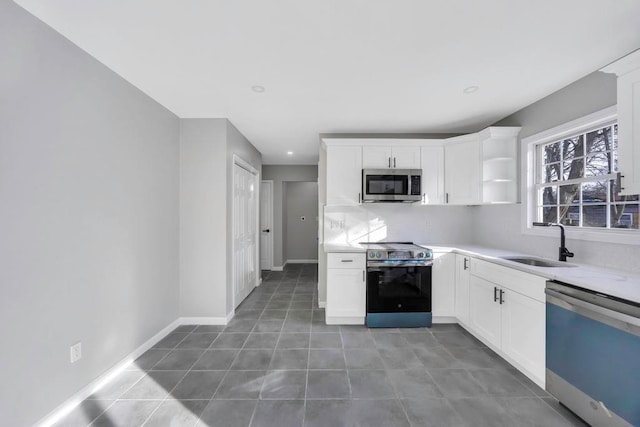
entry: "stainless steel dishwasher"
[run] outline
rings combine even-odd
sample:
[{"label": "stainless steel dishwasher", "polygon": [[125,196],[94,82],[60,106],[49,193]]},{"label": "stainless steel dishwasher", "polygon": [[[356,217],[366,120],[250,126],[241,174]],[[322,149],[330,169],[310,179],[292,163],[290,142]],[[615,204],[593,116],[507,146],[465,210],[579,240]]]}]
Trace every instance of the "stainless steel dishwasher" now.
[{"label": "stainless steel dishwasher", "polygon": [[584,420],[594,426],[640,426],[640,304],[554,281],[548,281],[546,288],[546,390]]}]

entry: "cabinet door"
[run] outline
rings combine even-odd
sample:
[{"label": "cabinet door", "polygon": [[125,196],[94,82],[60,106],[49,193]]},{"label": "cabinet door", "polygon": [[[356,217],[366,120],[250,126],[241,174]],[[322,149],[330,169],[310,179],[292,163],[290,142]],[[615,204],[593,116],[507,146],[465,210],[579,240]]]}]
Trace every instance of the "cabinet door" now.
[{"label": "cabinet door", "polygon": [[546,317],[545,304],[510,290],[505,290],[502,307],[502,351],[536,377],[543,382],[545,377],[545,327]]},{"label": "cabinet door", "polygon": [[470,257],[460,255],[456,255],[456,266],[455,289],[455,315],[460,323],[467,325],[469,322],[469,292],[470,270],[470,265],[471,261]]},{"label": "cabinet door", "polygon": [[619,170],[623,176],[622,180],[623,194],[631,195],[640,193],[640,68],[618,77],[618,90],[617,94],[618,98],[617,108],[618,114],[618,148]]},{"label": "cabinet door", "polygon": [[469,205],[481,203],[481,175],[480,164],[481,164],[479,140],[475,140],[445,145],[445,183],[447,203]]},{"label": "cabinet door", "polygon": [[392,158],[392,149],[388,146],[363,146],[363,168],[368,169],[387,169],[393,167]]},{"label": "cabinet door", "polygon": [[455,254],[451,253],[434,253],[434,260],[432,270],[432,312],[433,316],[448,317],[455,317]]},{"label": "cabinet door", "polygon": [[494,293],[497,285],[475,276],[471,275],[469,283],[470,303],[470,315],[469,326],[480,336],[498,348],[501,346],[501,305],[494,301]]},{"label": "cabinet door", "polygon": [[327,205],[350,205],[359,204],[361,200],[362,176],[362,146],[332,146],[327,148]]},{"label": "cabinet door", "polygon": [[327,270],[327,294],[326,317],[360,317],[364,318],[366,309],[366,300],[365,269],[334,269],[332,268]]},{"label": "cabinet door", "polygon": [[421,147],[422,182],[421,188],[423,193],[422,204],[444,204],[444,147]]},{"label": "cabinet door", "polygon": [[393,147],[392,152],[392,167],[399,169],[421,169],[421,151],[420,147]]}]

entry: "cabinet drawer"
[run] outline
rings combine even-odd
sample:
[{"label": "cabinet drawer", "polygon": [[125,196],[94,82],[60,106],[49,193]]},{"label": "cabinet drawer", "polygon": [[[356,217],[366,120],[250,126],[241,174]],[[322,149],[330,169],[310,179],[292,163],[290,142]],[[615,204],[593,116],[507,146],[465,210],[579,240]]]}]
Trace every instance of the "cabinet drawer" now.
[{"label": "cabinet drawer", "polygon": [[330,269],[334,268],[347,269],[365,269],[366,265],[366,255],[363,253],[328,253],[327,256],[327,267]]},{"label": "cabinet drawer", "polygon": [[471,274],[489,281],[498,285],[534,299],[541,302],[545,302],[545,296],[544,291],[546,284],[546,279],[542,277],[523,272],[518,270],[477,259],[474,259],[471,268]]}]

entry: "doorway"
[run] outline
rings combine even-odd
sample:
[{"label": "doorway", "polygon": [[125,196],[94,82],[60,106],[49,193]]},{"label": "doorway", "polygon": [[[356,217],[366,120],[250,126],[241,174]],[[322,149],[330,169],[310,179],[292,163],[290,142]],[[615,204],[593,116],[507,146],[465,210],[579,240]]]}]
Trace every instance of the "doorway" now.
[{"label": "doorway", "polygon": [[273,237],[274,233],[273,222],[273,180],[262,180],[260,188],[260,270],[271,270],[273,267]]},{"label": "doorway", "polygon": [[283,226],[284,258],[286,264],[305,263],[317,263],[318,257],[318,183],[301,181],[294,182],[288,181],[284,183],[283,196]]},{"label": "doorway", "polygon": [[233,282],[234,309],[249,295],[257,284],[258,276],[257,272],[259,255],[258,247],[259,206],[258,193],[258,171],[242,159],[234,155],[233,174],[233,217],[232,221],[233,231],[233,238],[232,242],[233,248]]}]

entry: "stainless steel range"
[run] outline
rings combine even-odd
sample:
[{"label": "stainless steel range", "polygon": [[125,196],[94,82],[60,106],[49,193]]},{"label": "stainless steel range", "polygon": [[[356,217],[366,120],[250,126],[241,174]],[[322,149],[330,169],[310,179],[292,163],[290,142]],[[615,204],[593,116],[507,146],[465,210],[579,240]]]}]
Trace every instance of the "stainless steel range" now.
[{"label": "stainless steel range", "polygon": [[431,282],[433,255],[432,250],[415,245],[411,242],[377,242],[375,243],[360,243],[367,247],[367,306],[366,323],[368,327],[420,327],[431,326],[432,317],[431,312]]}]

